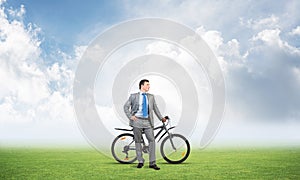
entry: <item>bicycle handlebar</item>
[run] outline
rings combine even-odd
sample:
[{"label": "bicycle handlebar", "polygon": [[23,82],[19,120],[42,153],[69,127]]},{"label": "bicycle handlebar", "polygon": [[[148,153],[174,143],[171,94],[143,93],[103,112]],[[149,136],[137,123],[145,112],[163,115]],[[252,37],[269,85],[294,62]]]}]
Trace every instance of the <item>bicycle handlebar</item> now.
[{"label": "bicycle handlebar", "polygon": [[[163,117],[168,121],[162,122],[166,127],[169,123],[170,119],[168,116],[167,116]],[[167,122],[166,124],[164,123]]]}]

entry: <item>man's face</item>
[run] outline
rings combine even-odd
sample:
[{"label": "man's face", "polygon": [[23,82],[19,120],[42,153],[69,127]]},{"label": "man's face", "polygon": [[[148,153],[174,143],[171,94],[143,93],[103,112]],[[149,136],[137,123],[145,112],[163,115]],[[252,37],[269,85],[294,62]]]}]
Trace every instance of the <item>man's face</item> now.
[{"label": "man's face", "polygon": [[144,82],[143,86],[142,84],[141,86],[141,90],[145,92],[148,92],[150,88],[150,86],[149,82]]}]

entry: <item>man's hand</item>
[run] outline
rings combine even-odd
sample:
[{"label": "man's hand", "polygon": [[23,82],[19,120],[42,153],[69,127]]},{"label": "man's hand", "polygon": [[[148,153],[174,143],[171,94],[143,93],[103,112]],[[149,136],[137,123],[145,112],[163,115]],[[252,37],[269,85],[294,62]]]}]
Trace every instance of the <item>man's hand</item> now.
[{"label": "man's hand", "polygon": [[131,116],[131,120],[136,121],[137,119],[137,117],[135,116]]},{"label": "man's hand", "polygon": [[166,120],[170,119],[168,118],[170,117],[166,116],[162,118],[162,122],[166,122]]}]

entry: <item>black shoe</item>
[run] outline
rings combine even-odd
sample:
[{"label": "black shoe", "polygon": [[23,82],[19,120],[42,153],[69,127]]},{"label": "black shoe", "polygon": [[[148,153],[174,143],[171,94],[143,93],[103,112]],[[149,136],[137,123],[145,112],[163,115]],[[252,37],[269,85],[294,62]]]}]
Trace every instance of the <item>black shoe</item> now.
[{"label": "black shoe", "polygon": [[144,164],[142,163],[138,163],[137,168],[142,168]]},{"label": "black shoe", "polygon": [[152,168],[156,170],[160,170],[160,169],[155,163],[154,165],[150,165],[149,168]]}]

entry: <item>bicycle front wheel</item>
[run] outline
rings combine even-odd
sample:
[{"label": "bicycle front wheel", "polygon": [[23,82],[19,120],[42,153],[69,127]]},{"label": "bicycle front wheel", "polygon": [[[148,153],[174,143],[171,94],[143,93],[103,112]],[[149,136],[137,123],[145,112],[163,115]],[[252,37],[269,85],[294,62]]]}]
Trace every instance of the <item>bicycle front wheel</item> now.
[{"label": "bicycle front wheel", "polygon": [[179,134],[171,134],[171,135],[164,138],[161,144],[160,148],[161,154],[163,157],[168,163],[177,164],[184,162],[188,157],[190,153],[190,145],[187,139],[183,136]]},{"label": "bicycle front wheel", "polygon": [[116,160],[121,163],[126,164],[133,163],[137,159],[136,155],[134,138],[133,134],[127,133],[123,133],[125,134],[121,134],[115,138],[112,144],[111,149],[112,154],[115,159]]}]

